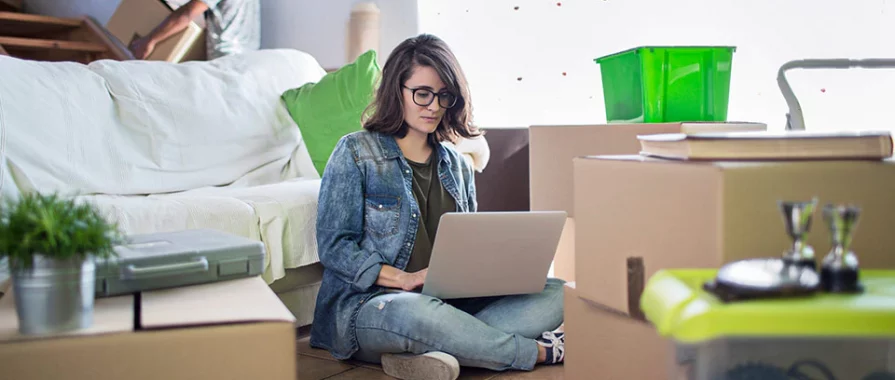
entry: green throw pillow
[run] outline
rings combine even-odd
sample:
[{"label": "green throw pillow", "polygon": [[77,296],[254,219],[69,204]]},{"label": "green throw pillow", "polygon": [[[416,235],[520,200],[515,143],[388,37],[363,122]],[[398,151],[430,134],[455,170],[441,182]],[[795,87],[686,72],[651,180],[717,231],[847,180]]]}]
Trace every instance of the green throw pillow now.
[{"label": "green throw pillow", "polygon": [[381,71],[378,65],[375,50],[369,50],[360,56],[353,62],[327,74],[318,83],[308,83],[298,88],[287,90],[282,97],[291,116],[298,126],[316,169],[322,176],[327,162],[338,140],[345,135],[362,129],[361,116],[372,100],[375,85]]}]

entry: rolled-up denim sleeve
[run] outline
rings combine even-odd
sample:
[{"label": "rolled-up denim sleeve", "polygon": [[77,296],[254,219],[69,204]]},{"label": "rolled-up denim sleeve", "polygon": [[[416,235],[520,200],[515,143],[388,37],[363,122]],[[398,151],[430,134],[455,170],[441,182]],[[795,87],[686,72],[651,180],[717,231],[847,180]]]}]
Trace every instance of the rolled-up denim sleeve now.
[{"label": "rolled-up denim sleeve", "polygon": [[347,137],[343,137],[337,144],[325,168],[318,199],[317,232],[317,243],[320,260],[325,269],[333,272],[341,279],[361,291],[368,290],[377,280],[383,264],[388,263],[381,253],[362,249],[360,242],[364,234],[364,175],[359,166],[351,142]]}]

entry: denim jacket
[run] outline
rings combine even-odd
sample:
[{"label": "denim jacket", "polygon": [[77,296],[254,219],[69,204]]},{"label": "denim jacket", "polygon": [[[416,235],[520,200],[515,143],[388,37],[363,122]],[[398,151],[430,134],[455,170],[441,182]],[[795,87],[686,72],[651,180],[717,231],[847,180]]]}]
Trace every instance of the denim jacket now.
[{"label": "denim jacket", "polygon": [[[324,171],[318,202],[317,229],[317,244],[319,257],[324,269],[322,284],[318,294],[310,342],[313,347],[327,349],[337,359],[348,359],[358,350],[355,326],[360,307],[371,298],[383,292],[383,288],[375,284],[383,263],[403,270],[408,263],[416,236],[420,211],[412,191],[412,172],[393,136],[373,132],[361,131],[344,136],[337,144]],[[473,212],[477,209],[473,169],[453,148],[440,144],[434,149],[438,159],[437,174],[446,191],[454,198],[459,212]]]}]

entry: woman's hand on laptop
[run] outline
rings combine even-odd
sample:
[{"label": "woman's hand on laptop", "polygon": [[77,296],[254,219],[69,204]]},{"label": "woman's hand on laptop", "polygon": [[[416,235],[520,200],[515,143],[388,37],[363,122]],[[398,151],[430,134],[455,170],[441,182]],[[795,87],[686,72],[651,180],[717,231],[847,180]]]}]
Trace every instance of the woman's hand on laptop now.
[{"label": "woman's hand on laptop", "polygon": [[401,276],[401,286],[402,290],[407,291],[413,291],[417,289],[422,287],[425,282],[426,277],[428,269],[424,269],[417,272],[410,273],[404,272]]},{"label": "woman's hand on laptop", "polygon": [[413,291],[419,288],[421,288],[425,281],[427,273],[427,268],[417,272],[408,273],[389,265],[382,265],[376,284],[384,287],[401,289],[405,291]]}]

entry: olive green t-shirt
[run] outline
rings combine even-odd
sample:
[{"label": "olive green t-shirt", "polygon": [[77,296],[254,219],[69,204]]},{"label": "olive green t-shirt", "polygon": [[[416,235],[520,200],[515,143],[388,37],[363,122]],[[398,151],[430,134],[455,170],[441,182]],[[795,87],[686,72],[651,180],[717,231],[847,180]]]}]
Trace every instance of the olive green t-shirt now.
[{"label": "olive green t-shirt", "polygon": [[405,270],[412,273],[428,267],[435,238],[440,218],[444,213],[456,211],[456,204],[454,199],[443,187],[437,173],[438,157],[434,150],[426,163],[419,163],[407,160],[413,172],[412,189],[420,210],[418,229],[412,253]]}]

